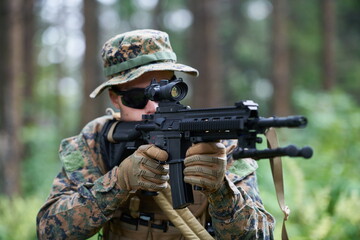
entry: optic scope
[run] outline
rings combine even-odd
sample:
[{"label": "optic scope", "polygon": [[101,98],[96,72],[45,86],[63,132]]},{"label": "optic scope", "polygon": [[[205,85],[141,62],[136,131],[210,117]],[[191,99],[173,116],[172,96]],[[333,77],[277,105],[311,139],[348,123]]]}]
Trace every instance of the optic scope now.
[{"label": "optic scope", "polygon": [[182,78],[180,78],[169,82],[169,80],[161,80],[160,82],[156,82],[156,79],[152,80],[151,84],[145,89],[145,96],[150,100],[158,102],[164,101],[177,102],[181,101],[186,96],[188,91],[188,87],[186,83],[184,82],[183,82]]}]

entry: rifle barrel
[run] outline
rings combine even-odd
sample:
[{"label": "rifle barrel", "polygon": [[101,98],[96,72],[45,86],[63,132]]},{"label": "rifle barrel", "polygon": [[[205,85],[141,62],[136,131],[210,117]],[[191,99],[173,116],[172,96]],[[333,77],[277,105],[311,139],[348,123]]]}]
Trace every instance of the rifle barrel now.
[{"label": "rifle barrel", "polygon": [[244,158],[252,158],[256,160],[284,156],[296,157],[311,158],[313,152],[312,148],[308,147],[298,148],[297,147],[293,145],[289,145],[289,146],[272,149],[256,150],[258,149],[238,149],[234,150],[233,154],[233,158],[235,159]]},{"label": "rifle barrel", "polygon": [[287,117],[279,117],[263,118],[259,118],[258,125],[258,126],[267,128],[274,127],[281,127],[298,128],[302,128],[306,126],[307,124],[307,118],[303,116],[289,116]]}]

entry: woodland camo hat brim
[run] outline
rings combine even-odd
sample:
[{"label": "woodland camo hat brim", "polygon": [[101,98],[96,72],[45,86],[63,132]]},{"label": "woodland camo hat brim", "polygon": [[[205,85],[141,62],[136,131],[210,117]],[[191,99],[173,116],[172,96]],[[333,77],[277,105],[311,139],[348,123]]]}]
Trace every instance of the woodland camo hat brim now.
[{"label": "woodland camo hat brim", "polygon": [[176,55],[173,51],[167,33],[155,30],[145,29],[147,30],[137,30],[118,35],[112,38],[105,43],[102,50],[102,58],[104,62],[104,73],[108,80],[96,88],[90,95],[91,99],[97,96],[105,89],[110,86],[122,84],[135,80],[146,72],[157,71],[175,71],[188,73],[194,76],[198,76],[198,71],[190,66],[184,65],[176,62],[177,60]]}]

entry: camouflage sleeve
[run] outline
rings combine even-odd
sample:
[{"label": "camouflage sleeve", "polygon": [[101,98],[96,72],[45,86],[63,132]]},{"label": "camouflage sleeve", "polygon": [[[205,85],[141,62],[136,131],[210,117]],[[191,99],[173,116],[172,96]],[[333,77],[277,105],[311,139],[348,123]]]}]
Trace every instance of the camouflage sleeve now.
[{"label": "camouflage sleeve", "polygon": [[257,169],[257,165],[255,161],[251,159],[242,159],[233,162],[237,165],[234,172],[227,171],[225,182],[219,190],[213,193],[208,196],[209,204],[209,211],[215,233],[217,239],[273,239],[273,230],[275,223],[275,221],[271,214],[266,211],[262,203],[258,189],[255,170]]},{"label": "camouflage sleeve", "polygon": [[61,146],[59,155],[63,165],[63,169],[54,180],[52,190],[49,197],[38,213],[37,220],[37,229],[38,239],[85,239],[95,234],[105,222],[109,220],[117,207],[128,198],[128,192],[120,189],[116,183],[118,171],[117,166],[103,175],[98,166],[97,160],[99,156],[96,149],[96,134],[83,133],[78,136],[63,140]]},{"label": "camouflage sleeve", "polygon": [[212,222],[217,239],[273,239],[274,218],[265,210],[257,190],[256,183],[256,176],[254,172],[246,177],[237,184],[237,188],[227,177],[224,185],[216,192],[209,196],[209,211],[212,218]]},{"label": "camouflage sleeve", "polygon": [[93,183],[88,182],[77,186],[67,178],[64,171],[59,174],[54,181],[53,188],[50,196],[39,212],[37,218],[37,225],[38,239],[85,239],[95,234],[101,227],[104,223],[110,219],[113,212],[118,206],[127,196],[127,192],[120,190],[115,183],[117,171],[117,167],[98,179]]}]

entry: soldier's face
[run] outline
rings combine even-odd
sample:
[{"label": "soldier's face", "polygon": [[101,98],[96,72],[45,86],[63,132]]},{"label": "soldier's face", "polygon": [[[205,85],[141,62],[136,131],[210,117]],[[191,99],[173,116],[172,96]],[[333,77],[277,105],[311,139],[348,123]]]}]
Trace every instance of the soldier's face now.
[{"label": "soldier's face", "polygon": [[[123,96],[115,94],[113,91],[109,91],[110,98],[114,106],[118,109],[120,109],[121,115],[121,120],[126,121],[142,121],[142,114],[151,114],[155,112],[157,107],[158,107],[158,103],[153,101],[148,101],[144,108],[140,109],[129,107],[124,105],[122,101]],[[127,91],[136,88],[145,88],[150,85],[152,79],[156,79],[158,81],[165,79],[169,80],[173,77],[174,73],[173,71],[156,71],[150,72],[144,74],[135,80],[131,82],[118,86],[118,89],[122,91]]]}]

